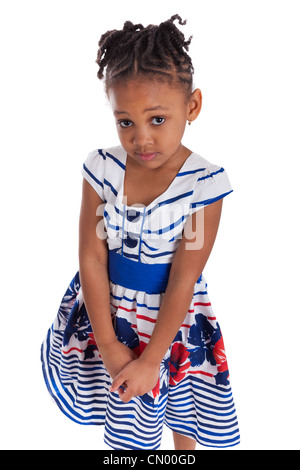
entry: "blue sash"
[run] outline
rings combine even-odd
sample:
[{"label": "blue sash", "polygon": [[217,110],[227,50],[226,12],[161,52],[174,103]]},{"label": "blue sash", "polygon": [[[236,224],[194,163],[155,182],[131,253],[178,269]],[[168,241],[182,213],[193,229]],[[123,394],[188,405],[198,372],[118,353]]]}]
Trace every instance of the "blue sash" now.
[{"label": "blue sash", "polygon": [[108,264],[109,270],[109,277],[112,282],[121,286],[138,291],[142,291],[151,294],[158,294],[165,291],[168,283],[169,275],[172,263],[162,264],[149,264],[138,262],[114,252],[116,251],[109,250],[109,260]]}]

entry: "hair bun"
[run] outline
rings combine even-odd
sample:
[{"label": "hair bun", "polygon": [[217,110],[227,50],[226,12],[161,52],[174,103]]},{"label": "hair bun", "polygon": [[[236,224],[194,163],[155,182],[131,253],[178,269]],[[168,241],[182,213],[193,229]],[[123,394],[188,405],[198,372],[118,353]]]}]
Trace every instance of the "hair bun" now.
[{"label": "hair bun", "polygon": [[172,16],[169,21],[175,23],[173,22],[177,19],[180,25],[186,25],[187,21],[186,20],[182,20],[182,18],[177,14],[176,14]]},{"label": "hair bun", "polygon": [[144,29],[144,26],[142,24],[138,24],[134,25],[131,21],[126,21],[123,27],[124,31],[134,32],[139,31]]}]

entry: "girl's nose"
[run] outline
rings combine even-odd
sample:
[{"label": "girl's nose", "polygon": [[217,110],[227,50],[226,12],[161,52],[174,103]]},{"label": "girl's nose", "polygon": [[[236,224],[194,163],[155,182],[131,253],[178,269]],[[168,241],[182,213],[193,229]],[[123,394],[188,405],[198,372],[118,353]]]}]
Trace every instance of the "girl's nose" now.
[{"label": "girl's nose", "polygon": [[133,144],[139,147],[143,147],[142,148],[153,143],[153,139],[148,129],[143,127],[144,128],[136,128],[133,137]]}]

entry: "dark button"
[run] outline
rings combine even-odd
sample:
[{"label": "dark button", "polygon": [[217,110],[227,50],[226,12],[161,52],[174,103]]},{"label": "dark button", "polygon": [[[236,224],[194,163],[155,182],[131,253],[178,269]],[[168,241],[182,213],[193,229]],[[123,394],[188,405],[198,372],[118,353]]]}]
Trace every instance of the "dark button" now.
[{"label": "dark button", "polygon": [[135,248],[137,246],[138,242],[138,240],[137,240],[133,238],[132,238],[128,235],[126,239],[124,241],[125,245],[130,248]]},{"label": "dark button", "polygon": [[129,209],[128,211],[127,209],[127,220],[131,222],[136,222],[138,221],[140,217],[140,213],[133,209]]}]

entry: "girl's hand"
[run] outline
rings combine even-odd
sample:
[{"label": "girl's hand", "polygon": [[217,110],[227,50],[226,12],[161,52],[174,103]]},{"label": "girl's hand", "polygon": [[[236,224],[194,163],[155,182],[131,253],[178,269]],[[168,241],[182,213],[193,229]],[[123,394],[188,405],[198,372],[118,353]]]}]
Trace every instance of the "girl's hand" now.
[{"label": "girl's hand", "polygon": [[127,364],[134,360],[138,357],[131,349],[117,340],[113,342],[105,345],[102,345],[99,349],[104,365],[113,380],[124,368]]},{"label": "girl's hand", "polygon": [[111,393],[118,390],[119,397],[124,403],[128,403],[134,396],[141,396],[150,391],[156,386],[159,378],[159,367],[145,362],[141,357],[127,364],[124,368],[114,379],[110,388]]}]

